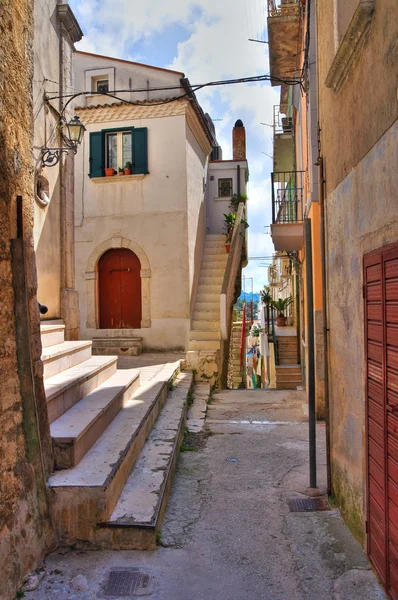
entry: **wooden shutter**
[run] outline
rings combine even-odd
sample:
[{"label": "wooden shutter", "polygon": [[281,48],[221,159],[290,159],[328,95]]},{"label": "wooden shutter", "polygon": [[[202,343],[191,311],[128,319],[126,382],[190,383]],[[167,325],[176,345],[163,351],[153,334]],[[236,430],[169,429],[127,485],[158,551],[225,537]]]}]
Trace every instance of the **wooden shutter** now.
[{"label": "wooden shutter", "polygon": [[98,132],[94,132],[90,133],[89,150],[89,177],[100,177],[104,176],[104,137],[102,131]]},{"label": "wooden shutter", "polygon": [[147,128],[134,128],[133,133],[133,174],[144,174],[148,173],[148,167],[147,144]]}]

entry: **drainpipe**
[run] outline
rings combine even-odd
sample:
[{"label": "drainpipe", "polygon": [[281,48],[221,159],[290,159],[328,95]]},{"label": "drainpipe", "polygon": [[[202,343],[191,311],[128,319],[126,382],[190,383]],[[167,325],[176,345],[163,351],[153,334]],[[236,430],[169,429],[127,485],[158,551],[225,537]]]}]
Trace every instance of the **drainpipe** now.
[{"label": "drainpipe", "polygon": [[319,157],[318,161],[319,169],[319,191],[320,213],[320,229],[322,276],[322,296],[323,318],[324,365],[324,382],[325,404],[325,418],[326,440],[327,476],[327,487],[328,495],[332,494],[331,473],[331,453],[330,430],[329,388],[328,365],[328,322],[327,307],[326,284],[327,279],[326,258],[326,241],[325,218],[325,204],[323,158]]},{"label": "drainpipe", "polygon": [[309,453],[310,483],[309,487],[313,489],[317,487],[316,452],[316,412],[315,387],[314,324],[313,295],[313,277],[312,254],[311,219],[307,218],[304,221],[305,243],[306,277],[307,306],[308,356],[308,396],[309,418]]}]

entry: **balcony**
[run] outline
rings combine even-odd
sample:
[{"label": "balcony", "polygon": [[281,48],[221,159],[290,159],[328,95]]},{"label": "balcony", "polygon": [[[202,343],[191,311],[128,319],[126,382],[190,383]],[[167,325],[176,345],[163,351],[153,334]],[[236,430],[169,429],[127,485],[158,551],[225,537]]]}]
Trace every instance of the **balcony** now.
[{"label": "balcony", "polygon": [[274,172],[287,172],[293,170],[293,157],[294,151],[293,138],[294,132],[293,127],[292,106],[288,105],[286,108],[286,112],[281,112],[279,104],[278,106],[274,106],[274,119],[273,123],[274,129],[274,155],[273,159],[274,163]]},{"label": "balcony", "polygon": [[272,191],[272,216],[271,235],[274,245],[276,251],[289,251],[300,250],[303,245],[303,236],[304,232],[303,227],[305,197],[304,199],[305,185],[305,171],[285,171],[271,173]]},{"label": "balcony", "polygon": [[[268,0],[268,17],[267,21],[269,48],[270,72],[271,76],[281,78],[292,77],[297,68],[297,57],[300,33],[301,5],[300,0]],[[271,81],[272,85],[281,85],[276,81]]]}]

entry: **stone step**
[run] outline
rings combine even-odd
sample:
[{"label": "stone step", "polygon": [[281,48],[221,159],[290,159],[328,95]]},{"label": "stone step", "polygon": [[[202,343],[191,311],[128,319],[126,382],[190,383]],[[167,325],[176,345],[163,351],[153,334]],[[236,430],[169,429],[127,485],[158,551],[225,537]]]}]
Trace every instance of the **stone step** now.
[{"label": "stone step", "polygon": [[224,246],[225,244],[225,237],[224,235],[220,235],[222,236],[212,239],[210,239],[206,237],[205,243],[205,247],[208,246]]},{"label": "stone step", "polygon": [[189,341],[188,351],[194,351],[219,350],[221,346],[220,341],[214,340],[200,340],[197,339]]},{"label": "stone step", "polygon": [[205,284],[200,284],[197,291],[196,299],[196,303],[202,302],[201,296],[206,295],[212,294],[217,298],[210,301],[215,301],[219,304],[220,302],[221,284]]},{"label": "stone step", "polygon": [[141,338],[135,337],[126,338],[94,338],[93,341],[92,353],[95,355],[106,355],[129,356],[136,356],[142,353],[142,342]]},{"label": "stone step", "polygon": [[193,316],[193,320],[196,321],[208,321],[219,322],[220,315],[220,311],[200,311],[195,309]]},{"label": "stone step", "polygon": [[211,241],[225,241],[225,234],[206,234],[206,242]]},{"label": "stone step", "polygon": [[123,407],[127,405],[140,383],[139,371],[131,369],[119,370],[50,425],[53,446],[55,469],[69,469],[76,466],[101,435]]},{"label": "stone step", "polygon": [[57,419],[75,404],[114,374],[116,370],[117,357],[93,357],[81,363],[76,366],[61,372],[45,380],[44,384],[46,396],[49,421],[51,423]]},{"label": "stone step", "polygon": [[196,302],[195,305],[195,310],[202,311],[216,312],[217,310],[219,313],[220,307],[220,302],[219,300],[215,302]]},{"label": "stone step", "polygon": [[72,543],[76,541],[94,542],[98,523],[108,521],[126,481],[166,400],[170,381],[179,373],[180,361],[166,364],[149,382],[139,388],[126,403],[107,428],[78,464],[73,468],[53,473],[48,482],[53,494],[52,515],[54,525],[62,542]]},{"label": "stone step", "polygon": [[276,366],[276,374],[282,374],[299,373],[301,376],[301,366],[296,363],[296,364],[289,363],[291,364],[277,365]]},{"label": "stone step", "polygon": [[276,389],[286,390],[287,389],[295,389],[302,386],[302,384],[301,380],[298,382],[277,382],[276,385]]},{"label": "stone step", "polygon": [[176,378],[174,389],[169,393],[167,401],[146,442],[135,465],[130,473],[128,478],[109,520],[101,525],[99,536],[103,539],[101,546],[121,549],[142,550],[154,550],[156,546],[156,537],[162,521],[183,436],[186,419],[186,403],[193,381],[193,373],[182,373]]},{"label": "stone step", "polygon": [[209,272],[223,274],[225,271],[226,264],[222,264],[214,255],[209,255],[207,262],[202,262],[200,274],[204,275]]},{"label": "stone step", "polygon": [[202,291],[203,290],[198,290],[198,292],[196,298],[196,302],[200,303],[205,302],[216,302],[214,301],[220,302],[220,292],[215,291],[215,286],[206,286],[206,289]]},{"label": "stone step", "polygon": [[300,376],[292,374],[294,375],[290,375],[276,376],[276,383],[291,383],[295,385],[295,387],[301,385],[302,385],[302,380]]},{"label": "stone step", "polygon": [[42,356],[44,375],[44,380],[77,365],[91,358],[91,353],[92,341],[67,341],[62,343],[43,349]]},{"label": "stone step", "polygon": [[288,336],[284,337],[280,337],[276,336],[276,339],[279,345],[284,347],[291,346],[296,346],[297,348],[297,337],[292,337]]},{"label": "stone step", "polygon": [[203,258],[214,255],[224,256],[228,256],[225,249],[225,245],[224,248],[221,244],[217,246],[207,245],[205,245],[203,256]]},{"label": "stone step", "polygon": [[201,285],[216,285],[220,286],[220,289],[224,278],[224,271],[221,272],[223,273],[216,273],[215,271],[209,270],[204,274],[202,273],[199,279],[198,283],[199,287]]},{"label": "stone step", "polygon": [[214,331],[219,332],[220,326],[219,320],[208,321],[192,320],[192,329],[198,331]]},{"label": "stone step", "polygon": [[210,331],[198,330],[192,329],[189,333],[189,339],[192,340],[198,341],[207,340],[214,340],[219,341],[220,339],[220,334],[218,330],[216,331]]},{"label": "stone step", "polygon": [[64,341],[64,335],[65,325],[62,323],[46,324],[48,323],[41,323],[40,328],[42,348],[46,348],[63,343]]},{"label": "stone step", "polygon": [[[279,365],[283,365],[287,364],[288,365],[292,363],[292,358],[284,358],[279,356]],[[297,359],[296,355],[294,358]]]}]

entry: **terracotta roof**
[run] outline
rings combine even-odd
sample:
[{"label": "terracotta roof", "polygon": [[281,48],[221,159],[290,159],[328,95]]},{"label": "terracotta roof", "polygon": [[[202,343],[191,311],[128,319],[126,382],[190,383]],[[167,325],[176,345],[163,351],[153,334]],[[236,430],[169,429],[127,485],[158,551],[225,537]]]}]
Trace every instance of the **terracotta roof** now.
[{"label": "terracotta roof", "polygon": [[183,115],[189,102],[185,99],[183,100],[152,105],[145,100],[134,105],[126,102],[120,102],[108,104],[101,104],[85,107],[75,107],[75,109],[80,115],[84,123],[103,123],[109,121],[116,121],[140,119],[158,118]]},{"label": "terracotta roof", "polygon": [[108,56],[92,53],[81,51],[76,51],[75,54],[79,54],[101,58],[113,61],[116,61],[127,64],[134,65],[157,70],[176,74],[183,77],[184,73],[176,71],[169,69],[158,67],[142,63],[135,62]]}]

